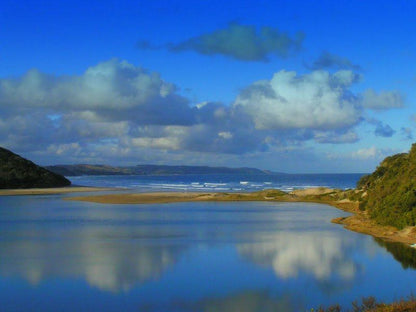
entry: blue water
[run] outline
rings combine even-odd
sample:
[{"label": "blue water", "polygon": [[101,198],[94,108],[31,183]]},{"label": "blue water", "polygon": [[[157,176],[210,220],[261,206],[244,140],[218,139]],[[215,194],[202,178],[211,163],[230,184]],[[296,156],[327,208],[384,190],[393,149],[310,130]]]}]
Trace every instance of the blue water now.
[{"label": "blue water", "polygon": [[61,195],[42,196],[28,196],[0,197],[0,311],[7,311],[267,311],[310,311],[310,308],[337,303],[350,307],[351,302],[364,296],[373,296],[388,301],[405,297],[416,291],[416,250],[401,245],[381,243],[368,236],[348,231],[329,221],[346,213],[325,205],[305,203],[240,202],[232,203],[182,203],[147,205],[108,205],[62,200]]},{"label": "blue water", "polygon": [[95,186],[132,188],[138,191],[241,191],[253,191],[267,189],[279,189],[285,191],[291,191],[295,189],[315,187],[321,186],[340,189],[355,188],[358,180],[364,174],[292,174],[258,175],[219,175],[189,175],[145,176],[138,175],[126,176],[86,176],[68,177],[74,185]]}]

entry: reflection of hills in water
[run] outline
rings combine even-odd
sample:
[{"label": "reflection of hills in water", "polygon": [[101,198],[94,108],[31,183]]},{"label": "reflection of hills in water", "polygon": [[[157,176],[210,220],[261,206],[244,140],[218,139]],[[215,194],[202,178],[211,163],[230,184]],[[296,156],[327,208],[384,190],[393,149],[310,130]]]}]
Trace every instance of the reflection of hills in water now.
[{"label": "reflection of hills in water", "polygon": [[387,242],[379,238],[374,238],[374,239],[378,245],[383,247],[390,253],[391,253],[396,260],[401,263],[402,267],[405,269],[411,268],[416,270],[416,249],[412,248],[401,243]]}]

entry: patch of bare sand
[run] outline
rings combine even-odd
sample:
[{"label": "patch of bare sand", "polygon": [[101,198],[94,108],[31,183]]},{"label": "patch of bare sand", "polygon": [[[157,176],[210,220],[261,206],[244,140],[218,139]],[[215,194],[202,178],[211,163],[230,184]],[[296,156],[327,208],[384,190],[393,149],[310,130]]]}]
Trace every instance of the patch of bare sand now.
[{"label": "patch of bare sand", "polygon": [[327,188],[323,187],[320,187],[316,188],[311,188],[295,190],[289,193],[289,194],[299,196],[314,196],[326,194],[334,192],[334,189]]},{"label": "patch of bare sand", "polygon": [[66,200],[86,201],[91,202],[106,204],[136,204],[159,203],[184,202],[191,201],[208,201],[213,200],[218,197],[218,193],[197,193],[175,192],[155,192],[155,193],[113,194],[90,196],[85,196],[66,198]]},{"label": "patch of bare sand", "polygon": [[71,200],[92,202],[106,204],[146,204],[167,203],[178,202],[201,201],[253,201],[270,200],[263,197],[265,196],[260,196],[258,192],[250,193],[215,193],[179,192],[155,192],[153,193],[134,193],[110,194],[91,196],[82,196],[66,198],[64,200]]}]

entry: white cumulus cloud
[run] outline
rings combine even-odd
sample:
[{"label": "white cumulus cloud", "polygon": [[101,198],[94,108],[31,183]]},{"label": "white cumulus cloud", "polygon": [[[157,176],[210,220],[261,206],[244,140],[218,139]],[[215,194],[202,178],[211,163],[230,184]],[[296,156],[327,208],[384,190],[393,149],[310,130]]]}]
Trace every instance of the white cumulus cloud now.
[{"label": "white cumulus cloud", "polygon": [[329,130],[350,127],[357,123],[360,118],[360,110],[358,106],[357,99],[348,89],[357,78],[353,72],[344,70],[331,74],[325,71],[316,71],[303,75],[299,75],[295,72],[281,71],[277,72],[270,81],[266,80],[256,82],[243,90],[234,102],[234,107],[242,110],[252,117],[257,129],[299,129],[303,128]]},{"label": "white cumulus cloud", "polygon": [[124,120],[133,118],[138,119],[142,123],[165,124],[187,124],[192,123],[192,110],[188,104],[188,100],[178,95],[175,86],[162,80],[159,74],[117,59],[112,59],[88,68],[82,75],[74,76],[53,76],[42,73],[35,69],[28,72],[18,79],[1,79],[0,84],[0,105],[19,107],[23,109],[36,108],[52,109],[57,112],[78,112],[93,115],[95,119]]},{"label": "white cumulus cloud", "polygon": [[[68,162],[101,163],[111,159],[113,163],[162,161],[171,162],[175,156],[180,162],[194,163],[203,159],[212,159],[212,153],[230,160],[235,155],[262,153],[302,146],[304,142],[313,141],[320,143],[354,143],[360,139],[354,127],[361,122],[371,122],[365,115],[367,109],[400,107],[400,97],[393,91],[354,93],[351,87],[360,80],[360,76],[350,70],[342,70],[332,73],[322,70],[314,71],[304,74],[283,70],[275,73],[272,79],[254,82],[242,90],[230,106],[220,102],[202,102],[193,106],[190,100],[180,94],[175,85],[162,79],[160,74],[118,59],[111,59],[89,67],[82,74],[68,76],[48,75],[34,68],[17,78],[0,78],[0,145],[20,153],[24,152],[27,158],[38,157],[47,163]],[[387,137],[395,133],[388,125],[380,124],[375,134]],[[354,157],[364,157],[365,152],[358,152]]]}]

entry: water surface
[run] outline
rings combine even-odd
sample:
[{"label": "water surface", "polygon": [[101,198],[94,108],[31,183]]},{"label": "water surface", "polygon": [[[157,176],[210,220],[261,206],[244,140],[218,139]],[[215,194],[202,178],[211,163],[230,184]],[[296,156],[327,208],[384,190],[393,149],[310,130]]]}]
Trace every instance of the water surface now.
[{"label": "water surface", "polygon": [[62,201],[60,195],[0,197],[0,302],[2,311],[268,311],[304,311],[322,304],[339,303],[349,305],[353,300],[372,295],[387,301],[400,298],[416,291],[415,253],[413,249],[383,243],[368,236],[350,232],[329,221],[346,213],[325,205],[297,203],[242,202],[234,203],[182,203],[150,205],[104,205],[91,203]]}]

